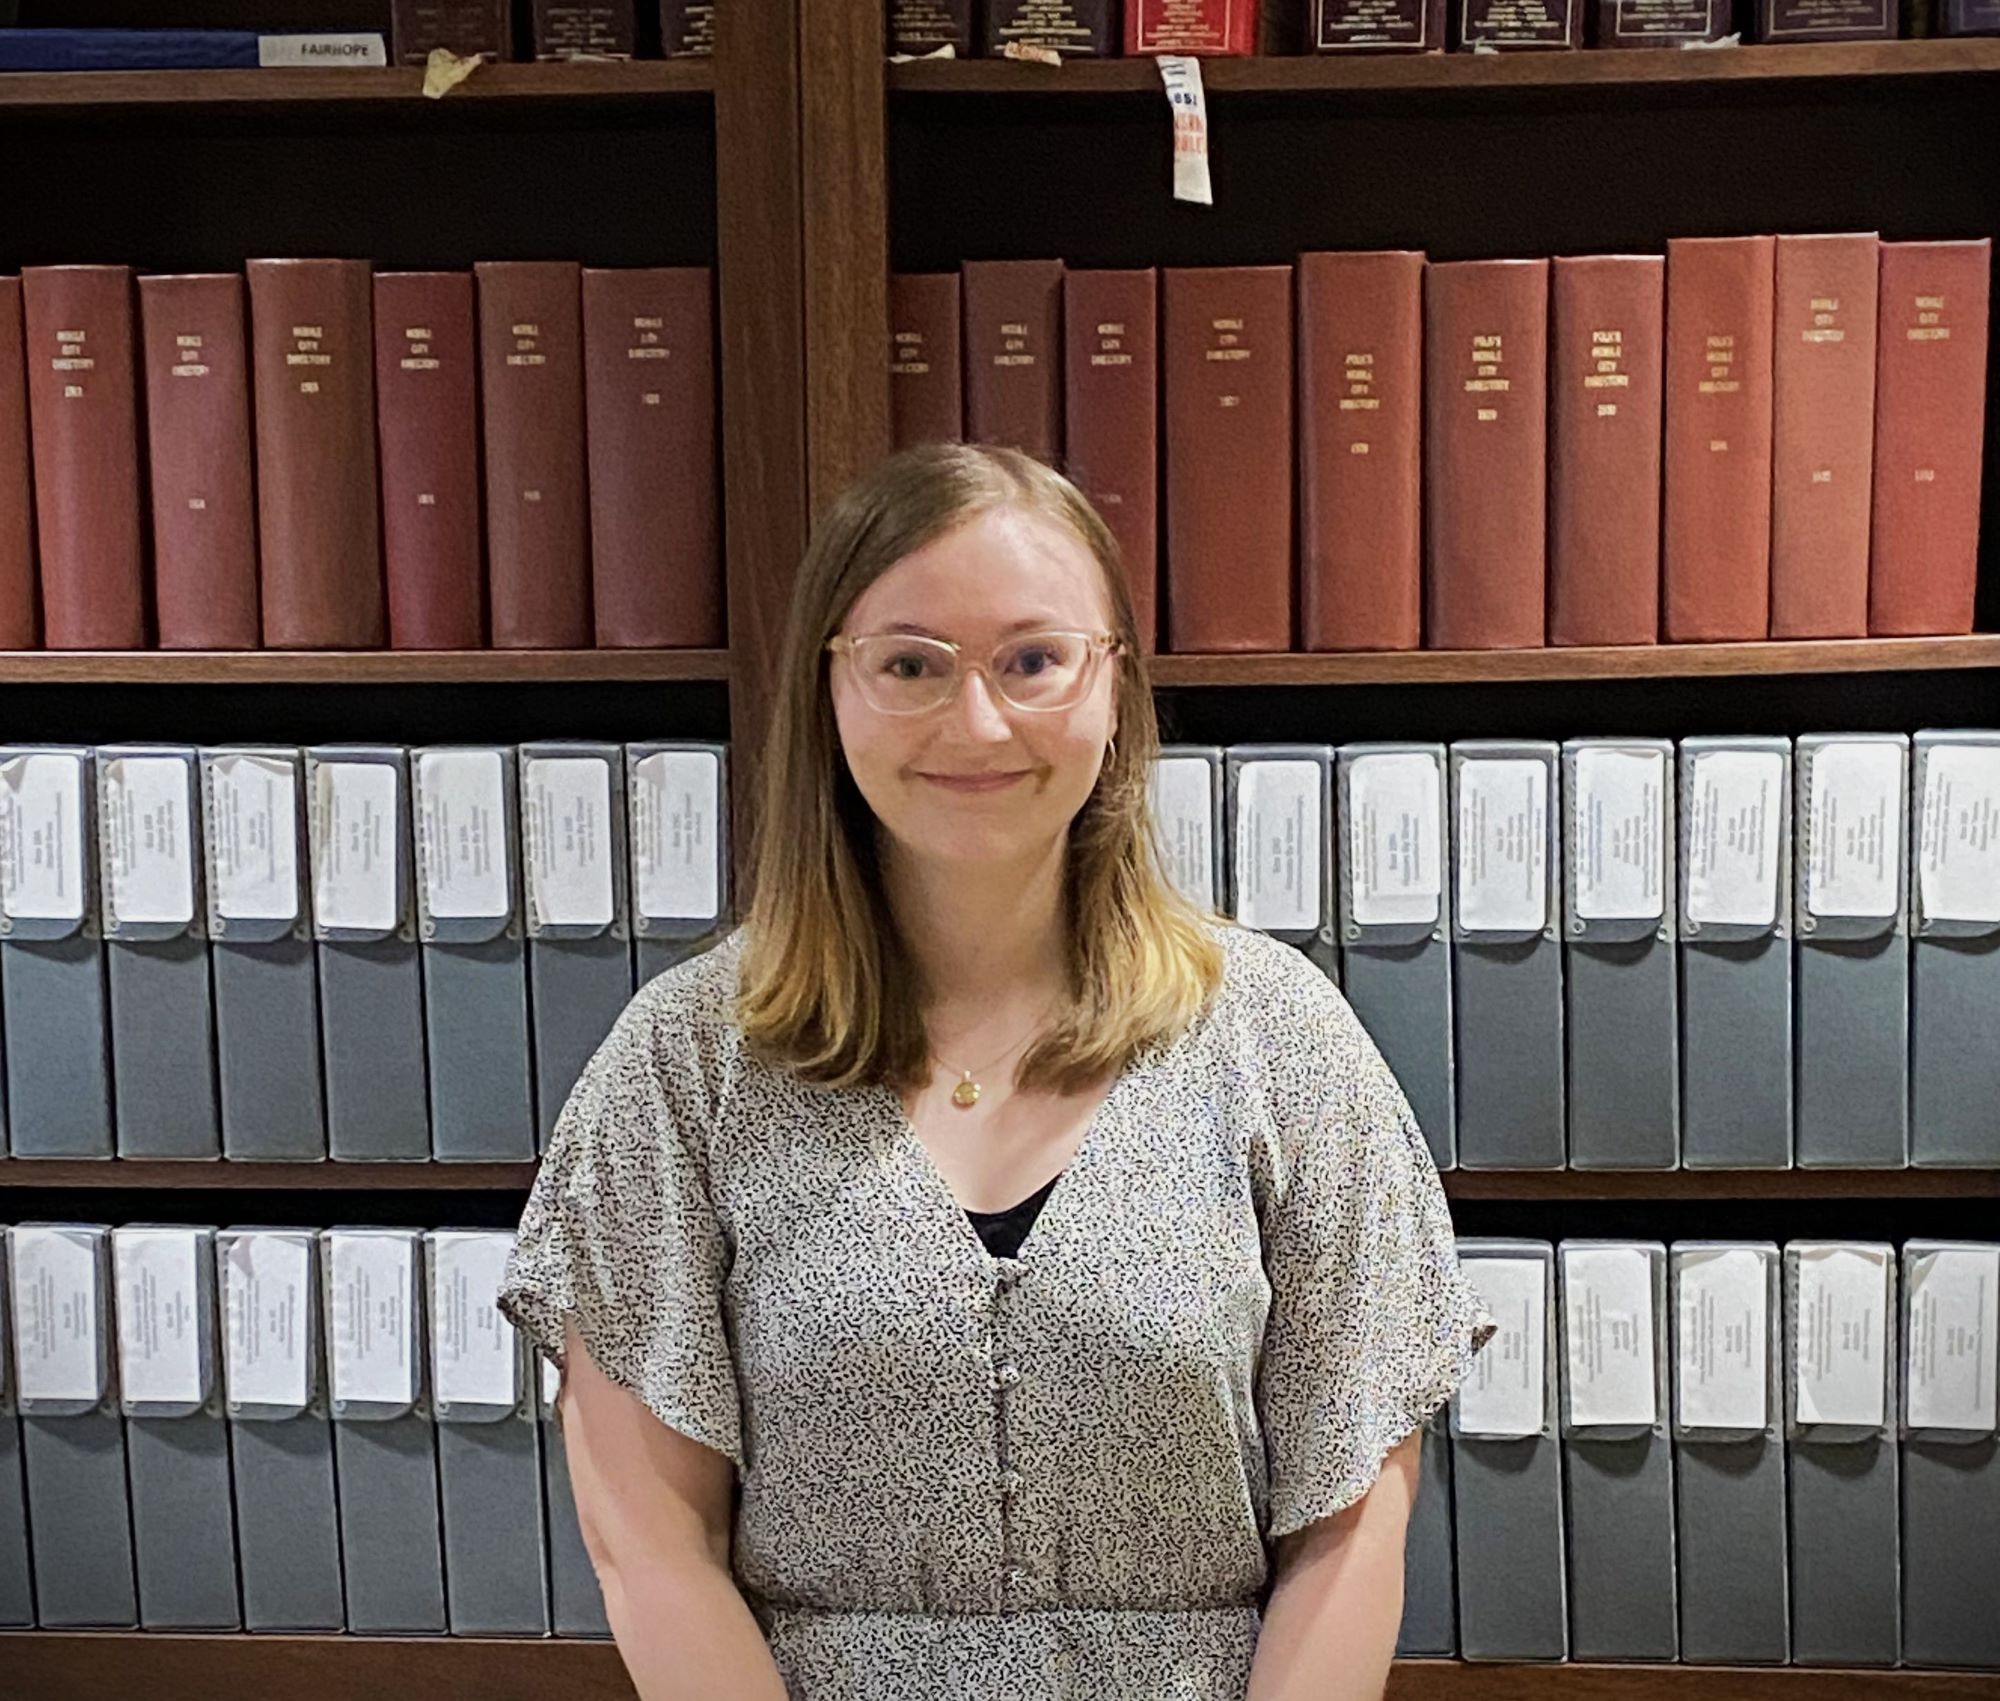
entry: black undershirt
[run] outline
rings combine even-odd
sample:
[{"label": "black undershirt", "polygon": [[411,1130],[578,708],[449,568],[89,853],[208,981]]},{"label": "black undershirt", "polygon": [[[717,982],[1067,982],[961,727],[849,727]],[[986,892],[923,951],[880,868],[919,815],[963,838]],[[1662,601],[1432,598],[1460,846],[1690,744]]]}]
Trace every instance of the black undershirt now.
[{"label": "black undershirt", "polygon": [[1014,1257],[1025,1240],[1036,1218],[1060,1178],[1060,1174],[1035,1193],[1011,1208],[997,1212],[980,1212],[967,1209],[966,1214],[989,1252],[996,1257]]}]

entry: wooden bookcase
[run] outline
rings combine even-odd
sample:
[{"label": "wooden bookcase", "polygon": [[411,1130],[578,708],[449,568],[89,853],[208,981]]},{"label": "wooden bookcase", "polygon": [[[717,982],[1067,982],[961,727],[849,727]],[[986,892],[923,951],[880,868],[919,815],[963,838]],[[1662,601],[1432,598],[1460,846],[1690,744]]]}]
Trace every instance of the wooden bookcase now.
[{"label": "wooden bookcase", "polygon": [[[11,739],[391,740],[674,735],[732,738],[739,849],[792,577],[815,510],[889,445],[885,289],[888,269],[952,269],[965,258],[1059,256],[1077,265],[1268,264],[1310,248],[1416,245],[1441,258],[1647,250],[1678,234],[1879,228],[1889,238],[2000,233],[2000,41],[1473,58],[1256,60],[1208,66],[1216,206],[1192,210],[1169,199],[1168,119],[1151,64],[886,63],[875,0],[747,0],[722,6],[713,62],[487,67],[439,103],[422,100],[412,71],[15,76],[0,82],[0,266],[101,258],[157,269],[233,268],[251,254],[366,254],[391,267],[558,255],[604,264],[699,263],[717,267],[729,636],[727,652],[0,654],[0,709]],[[1990,432],[1979,637],[1519,652],[1162,657],[1156,671],[1168,736],[1207,741],[1858,729],[2000,724],[2000,431]],[[0,1636],[0,1688],[27,1701],[269,1694],[323,1701],[383,1695],[630,1697],[615,1651],[603,1644],[34,1633]],[[1449,1175],[1446,1188],[1469,1231],[1532,1234],[1990,1234],[2000,1170],[1974,1171]],[[0,1217],[510,1224],[533,1166],[0,1164]],[[1403,1663],[1390,1686],[1396,1701],[1844,1701],[1888,1695],[2000,1698],[2000,1677],[1982,1674]]]}]

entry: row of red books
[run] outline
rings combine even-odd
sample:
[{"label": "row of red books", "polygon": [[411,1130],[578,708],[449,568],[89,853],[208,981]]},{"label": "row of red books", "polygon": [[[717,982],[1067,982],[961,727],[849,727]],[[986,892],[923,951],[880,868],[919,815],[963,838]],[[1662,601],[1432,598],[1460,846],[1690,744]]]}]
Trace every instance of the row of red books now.
[{"label": "row of red books", "polygon": [[724,642],[711,274],[704,268],[589,269],[566,261],[489,262],[467,271],[375,272],[365,260],[271,258],[234,273],[140,276],[121,266],[52,266],[0,279],[0,649],[460,648],[710,647]]},{"label": "row of red books", "polygon": [[1432,263],[1420,252],[1306,253],[1292,266],[1067,271],[1059,260],[966,262],[960,272],[892,278],[891,388],[897,443],[962,438],[1013,445],[1066,470],[1098,505],[1120,542],[1143,632],[1171,652],[1517,647],[1965,633],[1971,627],[1977,572],[1991,242],[1894,242],[1866,234],[1676,239],[1657,254]]},{"label": "row of red books", "polygon": [[887,35],[890,53],[1085,57],[1168,54],[1218,55],[1526,50],[1667,47],[1721,43],[1741,36],[1759,42],[1896,39],[1908,32],[1958,36],[2000,34],[2000,0],[1938,0],[1935,9],[1887,0],[1458,0],[1308,0],[1303,7],[1267,0],[1049,0],[887,0]]}]

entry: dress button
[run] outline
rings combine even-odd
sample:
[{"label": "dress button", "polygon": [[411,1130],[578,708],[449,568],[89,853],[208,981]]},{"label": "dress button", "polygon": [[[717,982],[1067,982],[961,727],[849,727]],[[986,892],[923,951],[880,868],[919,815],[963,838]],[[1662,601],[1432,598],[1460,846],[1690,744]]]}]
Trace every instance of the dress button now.
[{"label": "dress button", "polygon": [[1002,1490],[1004,1495],[1011,1498],[1019,1493],[1024,1486],[1025,1480],[1019,1471],[1008,1470],[1002,1478]]},{"label": "dress button", "polygon": [[1020,1374],[1018,1368],[1010,1361],[1001,1364],[996,1373],[999,1382],[1003,1385],[1011,1385],[1017,1382]]},{"label": "dress button", "polygon": [[1015,1566],[1006,1568],[1003,1574],[1003,1580],[1008,1588],[1018,1590],[1026,1584],[1027,1574],[1023,1568]]}]

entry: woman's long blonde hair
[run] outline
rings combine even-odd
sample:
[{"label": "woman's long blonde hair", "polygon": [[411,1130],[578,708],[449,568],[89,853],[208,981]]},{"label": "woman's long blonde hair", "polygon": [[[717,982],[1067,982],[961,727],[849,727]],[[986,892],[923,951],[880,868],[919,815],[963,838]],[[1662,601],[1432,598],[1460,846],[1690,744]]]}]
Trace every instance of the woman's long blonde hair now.
[{"label": "woman's long blonde hair", "polygon": [[1013,450],[940,443],[895,454],[843,494],[824,518],[796,579],[762,774],[752,888],[736,1015],[755,1056],[808,1081],[829,1086],[921,1084],[929,1072],[922,989],[886,898],[877,859],[875,817],[855,785],[838,746],[825,647],[862,591],[912,552],[986,512],[1010,508],[1061,526],[1083,543],[1101,573],[1119,647],[1118,736],[1094,789],[1070,827],[1065,872],[1071,1003],[1022,1058],[1016,1077],[1023,1087],[1069,1090],[1097,1080],[1188,1026],[1222,979],[1222,952],[1205,918],[1166,881],[1156,853],[1147,787],[1159,740],[1152,696],[1116,543],[1085,497],[1063,476]]}]

